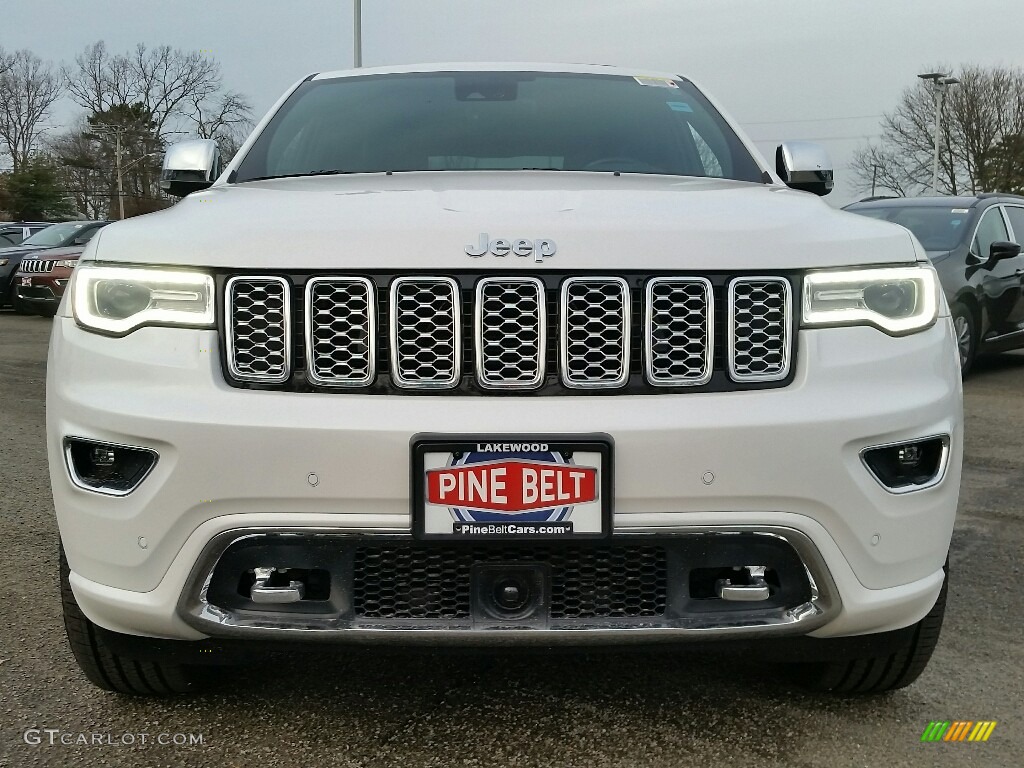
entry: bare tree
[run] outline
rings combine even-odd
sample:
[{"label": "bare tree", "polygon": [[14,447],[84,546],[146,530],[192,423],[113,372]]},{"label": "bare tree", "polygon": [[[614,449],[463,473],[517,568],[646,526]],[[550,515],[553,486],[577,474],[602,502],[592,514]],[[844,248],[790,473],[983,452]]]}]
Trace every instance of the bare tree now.
[{"label": "bare tree", "polygon": [[46,141],[47,152],[58,169],[58,177],[66,194],[74,199],[77,210],[93,220],[108,216],[111,205],[110,183],[109,177],[114,173],[108,155],[104,153],[100,142],[88,132],[88,126],[83,120],[80,124]]},{"label": "bare tree", "polygon": [[178,121],[194,119],[194,104],[217,96],[221,89],[220,64],[198,51],[187,52],[164,45],[151,49],[140,43],[131,53],[111,55],[101,41],[87,47],[65,71],[69,93],[76,103],[96,115],[126,105],[142,104],[151,115],[156,127],[156,133],[161,138],[174,129]]},{"label": "bare tree", "polygon": [[193,98],[195,129],[196,133],[200,138],[213,139],[217,141],[224,163],[229,162],[239,148],[252,127],[252,109],[250,103],[243,95],[233,92],[226,92],[215,102],[208,99]]},{"label": "bare tree", "polygon": [[[949,88],[943,101],[940,142],[939,191],[948,194],[997,191],[1007,183],[1006,168],[1024,167],[1024,149],[1012,138],[1024,134],[1024,68],[966,66],[957,75],[960,83]],[[860,190],[870,189],[873,180],[883,188],[902,194],[920,193],[931,187],[934,132],[935,95],[929,83],[922,81],[905,90],[896,109],[883,117],[881,147],[864,147],[856,153],[852,165]],[[950,71],[940,67],[933,71]]]},{"label": "bare tree", "polygon": [[28,161],[41,135],[47,129],[42,125],[48,117],[51,107],[63,93],[62,79],[49,63],[44,63],[39,57],[27,50],[19,50],[8,58],[6,69],[0,76],[0,137],[12,159],[13,166],[16,171]]},{"label": "bare tree", "polygon": [[895,153],[875,145],[871,145],[863,149],[856,154],[850,164],[851,169],[857,178],[869,180],[865,190],[870,189],[872,195],[889,192],[899,196],[907,196],[906,177],[902,163]]}]

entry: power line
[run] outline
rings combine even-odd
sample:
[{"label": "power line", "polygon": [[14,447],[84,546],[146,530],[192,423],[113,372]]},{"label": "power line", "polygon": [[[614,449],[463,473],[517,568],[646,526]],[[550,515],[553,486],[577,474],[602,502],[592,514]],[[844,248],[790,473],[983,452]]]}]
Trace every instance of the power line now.
[{"label": "power line", "polygon": [[767,121],[755,122],[751,122],[740,120],[740,124],[745,126],[762,125],[779,125],[803,123],[812,123],[863,119],[884,117],[884,114],[872,114],[868,115],[863,115],[843,117],[820,118],[799,120]]},{"label": "power line", "polygon": [[784,141],[822,141],[845,140],[867,139],[874,138],[883,135],[879,133],[873,133],[871,134],[863,134],[843,136],[805,137],[794,137],[788,136],[782,139],[764,138],[752,138],[752,141],[762,143],[780,143]]}]

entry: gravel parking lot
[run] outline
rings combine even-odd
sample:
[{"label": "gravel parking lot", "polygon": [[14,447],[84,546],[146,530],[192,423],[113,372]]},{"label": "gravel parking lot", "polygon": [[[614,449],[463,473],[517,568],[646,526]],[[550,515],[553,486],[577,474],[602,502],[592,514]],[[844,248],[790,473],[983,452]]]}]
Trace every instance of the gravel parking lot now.
[{"label": "gravel parking lot", "polygon": [[[0,603],[0,766],[331,765],[356,766],[698,766],[1024,766],[1024,577],[1020,563],[1024,545],[1024,355],[1014,354],[980,362],[966,387],[967,456],[959,516],[951,556],[952,581],[946,622],[938,650],[923,677],[909,689],[879,698],[847,699],[807,695],[789,683],[783,669],[726,658],[660,653],[526,657],[345,653],[328,649],[279,664],[240,669],[204,696],[164,701],[138,700],[97,691],[79,674],[63,636],[57,583],[56,538],[43,444],[45,359],[50,320],[0,312],[0,385],[3,419],[0,431],[0,562],[8,585]],[[987,743],[920,743],[921,733],[930,720],[996,720],[998,725]]]}]

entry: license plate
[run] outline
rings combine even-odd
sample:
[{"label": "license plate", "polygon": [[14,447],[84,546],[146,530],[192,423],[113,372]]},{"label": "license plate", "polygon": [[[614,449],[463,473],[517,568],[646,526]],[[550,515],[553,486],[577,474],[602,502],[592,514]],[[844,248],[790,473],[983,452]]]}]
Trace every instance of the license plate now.
[{"label": "license plate", "polygon": [[22,277],[21,280],[21,286],[31,286],[32,282],[32,278],[28,277]]},{"label": "license plate", "polygon": [[412,442],[412,511],[414,536],[423,539],[574,539],[606,537],[611,531],[612,505],[612,444],[609,435],[571,437],[495,436],[430,436],[416,436]]}]

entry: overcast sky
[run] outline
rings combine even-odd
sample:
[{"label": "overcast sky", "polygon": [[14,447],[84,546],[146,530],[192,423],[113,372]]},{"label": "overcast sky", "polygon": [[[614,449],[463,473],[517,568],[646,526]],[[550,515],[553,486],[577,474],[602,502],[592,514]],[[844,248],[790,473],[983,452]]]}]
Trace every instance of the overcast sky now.
[{"label": "overcast sky", "polygon": [[[901,91],[916,81],[916,75],[944,63],[954,69],[966,63],[1024,66],[1024,0],[363,0],[364,64],[486,60],[607,63],[679,73],[691,77],[719,99],[770,158],[780,139],[812,139],[823,143],[833,155],[838,185],[829,202],[836,206],[856,198],[845,165],[854,148],[878,136],[880,115],[894,106]],[[311,72],[348,67],[352,61],[352,0],[0,0],[0,45],[9,50],[29,48],[45,59],[68,62],[87,44],[103,38],[111,51],[125,51],[139,42],[210,51],[222,64],[226,86],[248,95],[261,115],[293,81]],[[71,122],[78,110],[64,103],[51,122]]]}]

